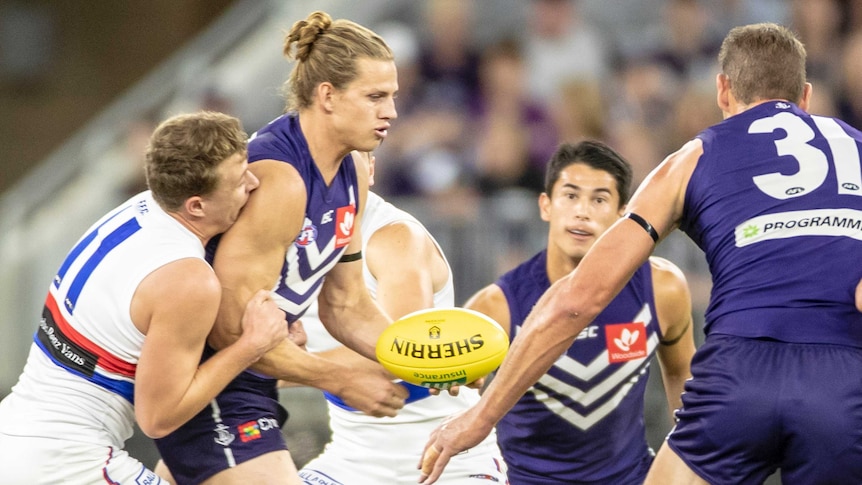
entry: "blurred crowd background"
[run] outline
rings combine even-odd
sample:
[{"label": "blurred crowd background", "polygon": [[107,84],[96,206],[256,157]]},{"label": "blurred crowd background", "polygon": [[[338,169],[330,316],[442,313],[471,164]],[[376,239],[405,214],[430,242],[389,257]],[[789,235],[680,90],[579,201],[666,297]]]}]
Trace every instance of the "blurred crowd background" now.
[{"label": "blurred crowd background", "polygon": [[[782,23],[797,31],[809,51],[808,78],[814,85],[812,113],[838,117],[862,129],[862,0],[378,0],[183,0],[66,2],[46,0],[5,0],[0,7],[0,191],[0,397],[9,391],[22,367],[49,279],[70,243],[101,213],[143,187],[141,159],[146,138],[159,120],[179,112],[207,108],[234,114],[250,133],[282,112],[281,86],[291,66],[281,55],[281,39],[293,22],[320,8],[336,18],[350,18],[377,31],[395,51],[399,74],[398,119],[378,152],[375,191],[417,214],[439,239],[453,265],[459,302],[543,246],[547,229],[539,219],[535,198],[542,189],[544,164],[559,142],[597,139],[608,142],[635,166],[636,184],[669,153],[722,117],[715,104],[716,55],[723,36],[735,25],[766,21]],[[284,401],[293,418],[285,429],[300,464],[316,453],[326,438],[325,415],[315,390],[297,390]],[[663,242],[657,251],[683,267],[693,291],[696,321],[701,322],[710,284],[699,250],[678,234]],[[652,374],[647,416],[652,446],[657,447],[669,428],[657,373]],[[148,454],[147,440],[133,444]]]}]

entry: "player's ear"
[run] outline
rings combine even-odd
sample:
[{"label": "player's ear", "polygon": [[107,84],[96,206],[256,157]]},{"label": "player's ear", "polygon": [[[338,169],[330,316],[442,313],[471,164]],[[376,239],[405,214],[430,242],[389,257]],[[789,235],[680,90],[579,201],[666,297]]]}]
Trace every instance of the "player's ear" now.
[{"label": "player's ear", "polygon": [[198,218],[202,218],[205,216],[204,205],[202,197],[198,196],[192,196],[185,200],[183,206],[186,212],[192,216]]},{"label": "player's ear", "polygon": [[542,220],[548,222],[550,221],[550,209],[551,201],[548,193],[542,192],[539,197],[538,202],[540,214]]},{"label": "player's ear", "polygon": [[325,112],[332,112],[334,109],[334,102],[335,88],[330,82],[322,82],[317,86],[316,91],[318,100]]},{"label": "player's ear", "polygon": [[731,108],[730,106],[731,102],[730,97],[730,81],[728,76],[723,73],[719,73],[716,77],[717,105],[723,113],[729,113]]},{"label": "player's ear", "polygon": [[799,100],[798,105],[800,109],[807,112],[809,108],[810,101],[812,94],[813,90],[813,86],[810,82],[806,82],[804,86],[803,92],[801,100]]}]

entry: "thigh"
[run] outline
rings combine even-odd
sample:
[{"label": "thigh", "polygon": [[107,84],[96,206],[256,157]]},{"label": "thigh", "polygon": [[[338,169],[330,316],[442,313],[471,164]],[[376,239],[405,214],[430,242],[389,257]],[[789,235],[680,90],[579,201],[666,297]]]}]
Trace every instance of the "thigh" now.
[{"label": "thigh", "polygon": [[198,484],[219,473],[241,465],[269,453],[287,451],[287,445],[280,429],[286,419],[286,412],[278,402],[273,381],[271,390],[245,388],[235,385],[222,393],[197,415],[170,435],[156,440],[158,450],[178,485]]},{"label": "thigh", "polygon": [[303,483],[300,479],[290,453],[285,450],[264,454],[222,471],[202,482],[201,485],[240,485],[255,484],[288,485],[299,485]]},{"label": "thigh", "polygon": [[786,371],[781,343],[718,335],[709,337],[696,353],[691,364],[692,378],[686,383],[682,408],[676,412],[677,424],[668,436],[666,444],[693,471],[708,482],[718,484],[734,484],[761,483],[777,468],[781,453],[781,422],[779,418],[779,397],[781,393],[781,380]]},{"label": "thigh", "polygon": [[[304,485],[362,485],[397,484],[398,471],[396,465],[405,456],[401,454],[394,455],[380,449],[371,449],[358,447],[349,441],[335,436],[333,441],[326,446],[321,454],[307,463],[299,472]],[[418,478],[418,472],[413,475],[413,484]],[[385,449],[385,445],[381,443],[381,448]]]},{"label": "thigh", "polygon": [[793,377],[786,380],[782,397],[782,411],[785,448],[781,465],[783,481],[787,483],[837,484],[862,483],[862,350],[848,347],[829,345],[796,345],[791,348],[792,355],[787,367],[787,375]]},{"label": "thigh", "polygon": [[644,485],[709,485],[707,481],[698,476],[695,472],[691,470],[685,462],[665,443],[660,449],[654,460],[644,483]]},{"label": "thigh", "polygon": [[127,451],[111,447],[71,441],[46,438],[10,436],[0,434],[0,465],[3,469],[1,482],[5,485],[45,485],[61,483],[73,483],[83,485],[103,485],[107,483],[116,483],[124,485],[169,485],[138,460],[128,455]]},{"label": "thigh", "polygon": [[[506,474],[507,470],[496,442],[486,441],[466,451],[452,457],[449,463],[437,482],[441,485],[479,485],[485,483],[507,483]],[[413,478],[412,482],[406,479],[400,482],[405,485],[411,485],[417,481],[419,475],[416,469],[418,458],[409,464],[411,472],[407,474],[407,478]]]}]

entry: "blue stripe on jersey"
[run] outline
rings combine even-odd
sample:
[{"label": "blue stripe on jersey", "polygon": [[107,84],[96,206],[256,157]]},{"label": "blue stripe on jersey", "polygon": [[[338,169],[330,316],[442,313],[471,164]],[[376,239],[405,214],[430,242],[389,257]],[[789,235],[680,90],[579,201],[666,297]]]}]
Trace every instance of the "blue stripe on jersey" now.
[{"label": "blue stripe on jersey", "polygon": [[125,211],[130,205],[117,211],[117,213],[107,219],[94,230],[74,246],[67,256],[54,278],[54,284],[55,288],[58,288],[69,268],[82,251],[86,247],[95,239],[98,234],[98,230],[119,214]]},{"label": "blue stripe on jersey", "polygon": [[[407,389],[409,393],[408,397],[405,400],[405,404],[409,404],[428,397],[431,395],[428,388],[401,381],[399,383]],[[332,404],[343,409],[354,412],[358,412],[359,411],[345,403],[341,398],[328,392],[324,392],[324,397]]]},{"label": "blue stripe on jersey", "polygon": [[38,330],[34,336],[34,341],[47,357],[56,365],[69,372],[112,392],[116,393],[124,398],[132,404],[134,404],[134,384],[128,381],[113,379],[107,377],[97,372],[90,376],[67,366],[57,360],[38,338]]},{"label": "blue stripe on jersey", "polygon": [[[84,264],[76,276],[68,291],[64,302],[67,309],[70,313],[73,313],[74,307],[81,292],[85,284],[95,269],[108,253],[117,246],[136,232],[142,228],[136,219],[132,218],[118,227],[104,238],[97,249]],[[93,240],[88,236],[85,240]],[[92,233],[93,234],[98,233],[98,229]]]}]

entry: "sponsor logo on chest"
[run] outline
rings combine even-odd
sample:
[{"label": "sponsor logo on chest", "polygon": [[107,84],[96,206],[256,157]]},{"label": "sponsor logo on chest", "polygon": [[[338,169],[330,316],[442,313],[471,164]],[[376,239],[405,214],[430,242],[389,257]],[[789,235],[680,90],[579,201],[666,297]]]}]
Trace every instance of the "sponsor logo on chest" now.
[{"label": "sponsor logo on chest", "polygon": [[647,355],[647,338],[645,325],[641,322],[634,322],[630,323],[622,323],[605,325],[605,331],[606,343],[608,351],[609,363],[618,363],[632,360],[645,358]]}]

